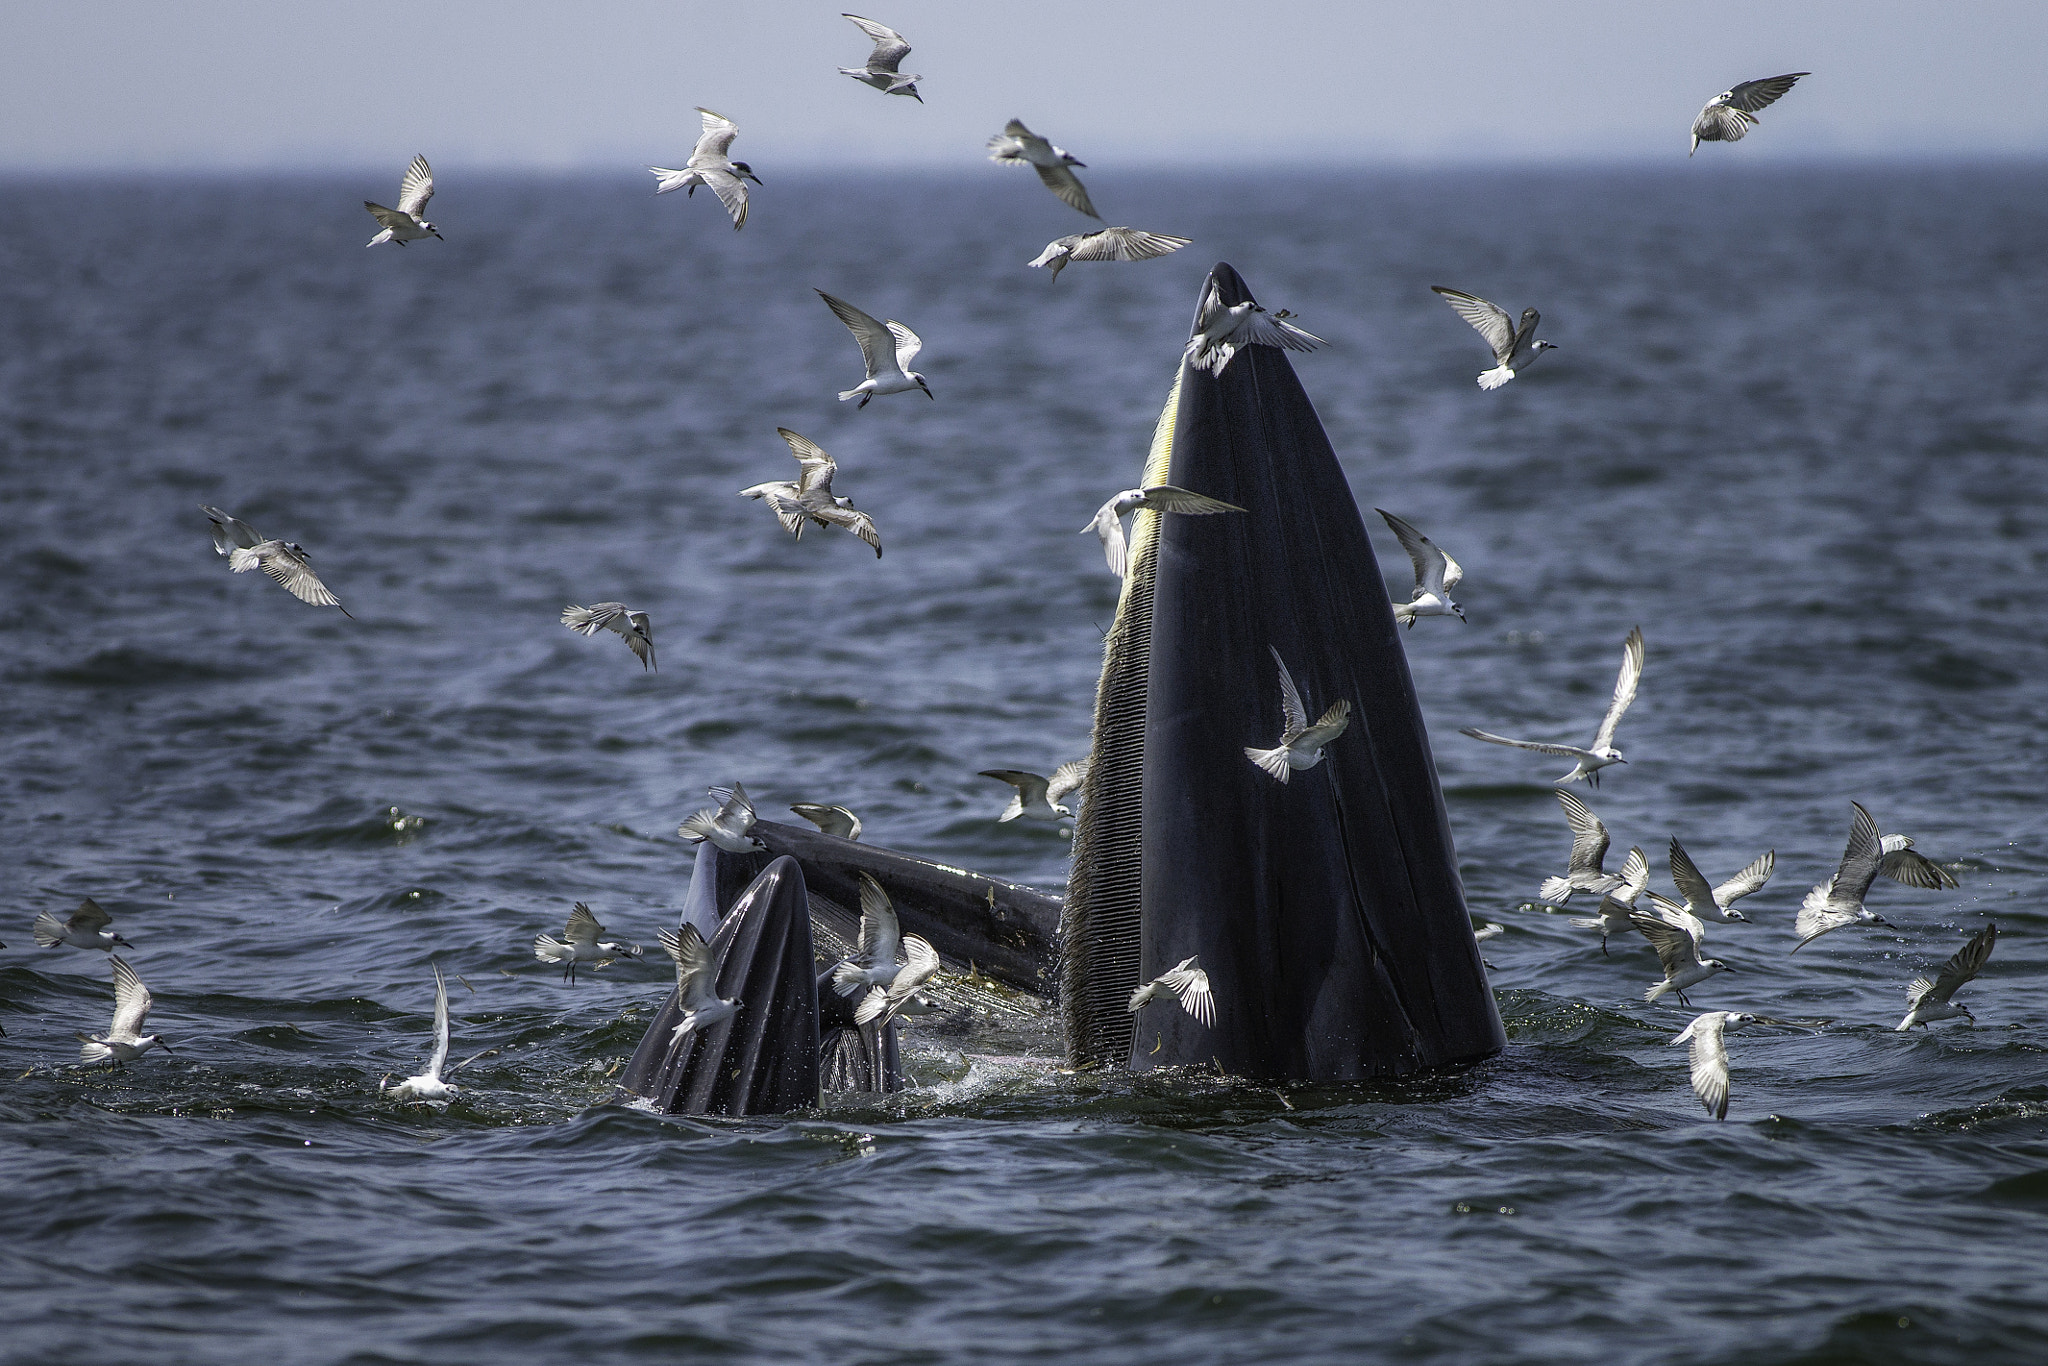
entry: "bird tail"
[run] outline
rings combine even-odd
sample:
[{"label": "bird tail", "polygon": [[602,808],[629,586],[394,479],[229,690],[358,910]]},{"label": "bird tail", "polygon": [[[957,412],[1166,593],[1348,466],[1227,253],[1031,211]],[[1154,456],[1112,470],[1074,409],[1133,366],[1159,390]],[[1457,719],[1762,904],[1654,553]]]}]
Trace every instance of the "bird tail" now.
[{"label": "bird tail", "polygon": [[56,947],[63,942],[64,927],[62,922],[51,912],[46,911],[37,916],[32,925],[32,935],[38,946],[46,949]]},{"label": "bird tail", "polygon": [[864,397],[859,390],[838,392],[838,400],[842,402]]},{"label": "bird tail", "polygon": [[835,966],[832,975],[834,993],[842,997],[852,997],[865,983],[865,971],[851,960]]},{"label": "bird tail", "polygon": [[1579,928],[1601,928],[1605,923],[1604,917],[1599,916],[1591,917],[1573,917],[1568,921],[1571,926]]},{"label": "bird tail", "polygon": [[563,611],[561,621],[563,625],[587,636],[593,635],[598,628],[597,619],[600,614],[589,608],[578,606],[567,606]]},{"label": "bird tail", "polygon": [[105,1044],[82,1032],[75,1035],[81,1042],[80,1061],[88,1064],[109,1060],[113,1055],[112,1049]]},{"label": "bird tail", "polygon": [[1244,753],[1251,762],[1283,784],[1289,781],[1291,770],[1287,759],[1288,747],[1282,746],[1264,750],[1246,746]]},{"label": "bird tail", "polygon": [[1668,979],[1645,989],[1644,1001],[1653,1003],[1672,990],[1672,985]]},{"label": "bird tail", "polygon": [[879,986],[871,986],[867,995],[854,1010],[854,1020],[857,1025],[867,1024],[883,1013],[887,1005],[888,993]]},{"label": "bird tail", "polygon": [[571,946],[543,933],[536,935],[533,943],[536,958],[541,961],[552,963],[567,962],[574,955]]},{"label": "bird tail", "polygon": [[1544,901],[1560,904],[1568,902],[1575,889],[1567,877],[1553,877],[1544,880],[1539,889],[1539,898]]},{"label": "bird tail", "polygon": [[1513,371],[1501,366],[1480,374],[1477,378],[1477,383],[1482,390],[1491,391],[1499,388],[1515,377]]},{"label": "bird tail", "polygon": [[716,827],[717,810],[713,808],[705,808],[685,819],[678,828],[678,835],[690,844],[700,843],[708,838]]}]

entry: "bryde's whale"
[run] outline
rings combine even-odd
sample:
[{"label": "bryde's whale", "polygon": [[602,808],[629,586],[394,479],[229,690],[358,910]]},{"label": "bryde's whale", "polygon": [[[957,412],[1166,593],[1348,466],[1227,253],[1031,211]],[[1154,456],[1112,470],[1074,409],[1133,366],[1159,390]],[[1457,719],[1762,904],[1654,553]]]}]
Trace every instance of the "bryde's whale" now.
[{"label": "bryde's whale", "polygon": [[[1078,1065],[1207,1066],[1243,1076],[1333,1081],[1388,1077],[1489,1056],[1506,1042],[1472,933],[1436,773],[1388,595],[1351,491],[1316,415],[1283,350],[1254,344],[1216,375],[1183,364],[1158,424],[1140,485],[1173,484],[1244,507],[1242,516],[1188,518],[1139,513],[1123,595],[1105,645],[1094,738],[1062,926],[1062,999],[1070,1060]],[[1351,702],[1350,723],[1319,764],[1282,783],[1246,759],[1246,747],[1271,745],[1283,726],[1274,651],[1292,672],[1312,718],[1340,699]],[[1207,973],[1216,1009],[1213,1029],[1183,1011],[1153,1007],[1135,1018],[1126,1007],[1133,989],[1193,955]],[[1210,275],[1226,307],[1252,298],[1236,271],[1220,263]]]}]

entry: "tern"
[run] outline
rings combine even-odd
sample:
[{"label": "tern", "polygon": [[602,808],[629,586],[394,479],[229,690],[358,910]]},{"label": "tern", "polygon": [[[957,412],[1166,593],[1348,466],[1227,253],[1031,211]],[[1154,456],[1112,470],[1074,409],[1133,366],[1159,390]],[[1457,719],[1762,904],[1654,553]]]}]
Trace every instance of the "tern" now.
[{"label": "tern", "polygon": [[837,68],[840,72],[887,94],[908,96],[922,103],[915,83],[923,78],[919,75],[901,73],[898,68],[902,60],[912,49],[899,33],[875,21],[851,14],[841,14],[862,30],[875,44],[864,68]]},{"label": "tern", "polygon": [[1959,885],[1956,878],[1946,870],[1915,851],[1913,837],[1901,834],[1883,834],[1880,839],[1881,858],[1879,864],[1879,874],[1908,886],[1926,890],[1954,889]]},{"label": "tern", "polygon": [[[895,971],[887,986],[872,985],[853,1013],[856,1025],[874,1024],[877,1030],[884,1028],[899,1014],[911,1011],[914,1003],[921,1007],[926,1004],[916,991],[940,968],[940,958],[933,946],[921,936],[912,934],[901,937],[901,947],[906,960],[903,966]],[[926,1013],[922,1008],[911,1013]]]},{"label": "tern", "polygon": [[746,182],[761,183],[748,164],[729,160],[728,151],[738,132],[737,124],[712,111],[699,106],[703,130],[692,154],[682,169],[647,167],[658,178],[657,195],[684,188],[691,198],[699,185],[712,189],[730,216],[736,231],[744,226],[748,212],[748,192]]},{"label": "tern", "polygon": [[922,349],[921,339],[906,326],[892,319],[884,324],[835,296],[816,290],[836,316],[849,328],[860,346],[866,370],[866,379],[852,390],[838,393],[841,402],[859,397],[858,408],[864,408],[873,396],[921,390],[935,400],[924,377],[908,368]]},{"label": "tern", "polygon": [[1054,280],[1069,262],[1105,261],[1129,262],[1150,259],[1170,253],[1190,244],[1192,239],[1134,229],[1127,226],[1114,226],[1087,233],[1064,236],[1048,244],[1039,255],[1028,263],[1032,267],[1049,268]]},{"label": "tern", "polygon": [[731,788],[713,787],[707,791],[721,806],[698,810],[679,825],[677,834],[688,843],[696,844],[708,839],[720,849],[735,853],[764,852],[767,846],[749,833],[756,821],[756,813],[741,784],[735,783]]},{"label": "tern", "polygon": [[679,931],[661,930],[658,936],[659,943],[675,962],[680,1020],[672,1032],[671,1046],[681,1043],[691,1032],[709,1028],[733,1016],[742,1004],[738,1000],[719,997],[715,988],[718,967],[700,931],[693,924],[683,924]]},{"label": "tern", "polygon": [[860,921],[855,955],[837,965],[832,972],[833,991],[841,997],[864,995],[872,987],[889,988],[899,972],[897,957],[902,939],[898,918],[888,895],[876,879],[866,872],[859,874]]},{"label": "tern", "polygon": [[1136,1013],[1153,1000],[1168,998],[1175,999],[1188,1014],[1206,1027],[1215,1027],[1215,1009],[1208,974],[1197,965],[1198,956],[1191,956],[1180,961],[1176,967],[1141,985],[1133,991],[1127,1006],[1128,1013]]},{"label": "tern", "polygon": [[310,568],[308,553],[296,543],[264,538],[250,526],[218,508],[201,505],[201,511],[209,518],[216,552],[228,558],[231,571],[239,574],[259,567],[297,598],[311,605],[336,607],[346,617],[353,618]]},{"label": "tern", "polygon": [[1411,559],[1416,577],[1412,598],[1407,603],[1396,603],[1393,610],[1396,621],[1412,629],[1417,618],[1428,616],[1455,616],[1463,622],[1465,617],[1462,607],[1450,598],[1449,591],[1462,580],[1462,570],[1457,562],[1408,522],[1382,509],[1375,509],[1383,518]]},{"label": "tern", "polygon": [[1608,940],[1610,936],[1624,933],[1631,927],[1637,901],[1647,887],[1649,868],[1645,854],[1639,847],[1632,847],[1624,862],[1618,884],[1602,894],[1597,913],[1590,917],[1572,917],[1569,923],[1575,927],[1600,930],[1603,956],[1608,954]]},{"label": "tern", "polygon": [[442,1077],[447,1061],[451,1039],[450,1013],[445,981],[436,963],[434,970],[436,985],[434,1020],[434,1048],[425,1071],[386,1088],[380,1085],[380,1092],[398,1100],[415,1100],[431,1103],[442,1103],[449,1100],[457,1088]]},{"label": "tern", "polygon": [[1774,870],[1775,851],[1767,851],[1729,879],[1717,885],[1709,885],[1675,835],[1669,844],[1669,869],[1674,884],[1683,899],[1685,911],[1697,919],[1711,909],[1726,921],[1748,921],[1748,916],[1733,907],[1733,903],[1758,891],[1767,883]]},{"label": "tern", "polygon": [[1307,353],[1327,344],[1326,340],[1286,321],[1295,315],[1286,310],[1271,313],[1250,300],[1229,307],[1222,304],[1218,286],[1212,280],[1199,311],[1197,323],[1183,356],[1188,363],[1219,377],[1238,351],[1250,345],[1265,345]]},{"label": "tern", "polygon": [[1586,779],[1595,787],[1599,786],[1598,774],[1602,768],[1627,761],[1612,744],[1618,723],[1635,698],[1643,669],[1644,653],[1643,637],[1639,626],[1634,628],[1624,642],[1624,657],[1609,707],[1589,748],[1512,739],[1471,728],[1463,728],[1460,733],[1474,739],[1574,759],[1577,764],[1572,771],[1553,781],[1560,783]]},{"label": "tern", "polygon": [[1997,934],[1996,924],[1991,924],[1974,936],[1947,961],[1934,980],[1918,976],[1907,988],[1909,1011],[1895,1029],[1902,1033],[1917,1024],[1924,1027],[1934,1020],[1959,1017],[1975,1018],[1966,1006],[1954,1004],[1951,999],[1955,991],[1978,975],[1995,946]]},{"label": "tern", "polygon": [[1743,139],[1750,126],[1760,122],[1754,115],[1787,93],[1800,78],[1812,73],[1798,72],[1743,82],[1709,100],[1692,123],[1689,157],[1693,155],[1702,141],[1734,142]]},{"label": "tern", "polygon": [[1087,776],[1089,760],[1081,759],[1063,764],[1049,777],[1018,770],[982,770],[979,775],[1011,784],[1016,790],[1002,814],[997,817],[999,824],[1025,817],[1036,820],[1051,821],[1072,817],[1074,813],[1059,801],[1062,797],[1079,789]]},{"label": "tern", "polygon": [[1534,307],[1524,309],[1519,326],[1511,321],[1506,311],[1483,298],[1443,286],[1432,286],[1463,318],[1477,330],[1493,351],[1496,365],[1478,376],[1477,383],[1484,390],[1490,391],[1501,387],[1530,365],[1545,350],[1558,348],[1548,341],[1534,338],[1534,331],[1540,321],[1540,315]]},{"label": "tern", "polygon": [[1675,994],[1681,1004],[1689,1005],[1685,990],[1721,972],[1733,970],[1720,960],[1700,957],[1698,942],[1688,930],[1654,914],[1638,911],[1630,917],[1631,924],[1646,937],[1657,953],[1664,972],[1664,980],[1645,989],[1644,1000],[1653,1003],[1668,994]]},{"label": "tern", "polygon": [[1268,646],[1278,670],[1283,718],[1283,729],[1277,746],[1268,750],[1245,746],[1244,753],[1250,761],[1283,784],[1288,783],[1291,771],[1312,769],[1324,759],[1324,747],[1342,735],[1347,727],[1351,704],[1348,699],[1340,699],[1330,705],[1313,726],[1309,725],[1304,704],[1294,681],[1277,648]]},{"label": "tern", "polygon": [[1187,515],[1203,515],[1246,511],[1242,507],[1171,485],[1158,485],[1121,491],[1101,506],[1090,523],[1076,534],[1095,533],[1100,539],[1108,566],[1118,578],[1126,577],[1128,564],[1127,540],[1121,519],[1140,510]]},{"label": "tern", "polygon": [[843,806],[812,803],[797,803],[788,809],[815,825],[825,834],[855,841],[859,840],[863,827],[861,819],[849,809]]},{"label": "tern", "polygon": [[83,949],[111,950],[115,946],[133,948],[132,944],[110,928],[111,916],[91,898],[85,898],[70,916],[60,921],[54,912],[46,911],[37,916],[31,927],[33,939],[40,948],[48,949],[64,946]]},{"label": "tern", "polygon": [[1546,902],[1565,905],[1575,892],[1583,891],[1598,895],[1604,895],[1622,886],[1626,878],[1604,872],[1603,863],[1611,841],[1606,827],[1573,793],[1559,789],[1555,793],[1574,837],[1566,875],[1546,879],[1539,889],[1539,897]]},{"label": "tern", "polygon": [[614,602],[600,602],[587,607],[572,605],[565,607],[561,616],[562,625],[587,637],[604,628],[620,636],[647,670],[656,668],[650,616],[646,613],[629,609],[625,604]]},{"label": "tern", "polygon": [[1862,904],[1880,868],[1883,855],[1882,841],[1874,819],[1860,804],[1852,802],[1855,815],[1849,840],[1837,871],[1807,893],[1796,916],[1795,927],[1799,942],[1792,948],[1794,953],[1814,939],[1849,924],[1888,924]]},{"label": "tern", "polygon": [[539,961],[563,964],[563,980],[572,984],[576,982],[579,963],[589,963],[600,969],[619,957],[638,958],[643,952],[638,944],[611,938],[585,903],[577,902],[568,916],[562,938],[557,939],[545,933],[536,935],[533,944],[536,957]]},{"label": "tern", "polygon": [[366,209],[382,226],[382,230],[365,245],[371,247],[390,241],[403,246],[408,242],[430,236],[443,240],[433,224],[421,216],[434,191],[434,182],[430,167],[423,155],[414,157],[403,178],[397,209],[387,208],[371,201],[363,201]]},{"label": "tern", "polygon": [[1725,1030],[1756,1022],[1755,1014],[1711,1011],[1699,1015],[1679,1034],[1670,1041],[1672,1045],[1690,1043],[1690,1078],[1693,1091],[1708,1112],[1718,1120],[1725,1120],[1729,1091],[1729,1065],[1723,1037]]},{"label": "tern", "polygon": [[1047,189],[1069,206],[1091,217],[1101,218],[1072,168],[1086,166],[1070,153],[1033,133],[1019,120],[1012,118],[1001,132],[989,138],[987,144],[991,160],[1006,165],[1031,165]]},{"label": "tern", "polygon": [[836,460],[813,442],[788,428],[778,428],[800,465],[800,479],[793,484],[773,481],[740,491],[746,496],[764,498],[781,522],[799,540],[806,523],[843,527],[873,548],[878,558],[883,554],[879,534],[870,515],[855,508],[850,498],[833,494],[832,482],[837,471]]},{"label": "tern", "polygon": [[152,1005],[151,994],[131,966],[118,956],[109,955],[115,995],[115,1007],[111,1022],[104,1035],[97,1036],[79,1032],[75,1036],[81,1043],[81,1065],[107,1063],[121,1065],[133,1060],[155,1046],[172,1051],[161,1035],[140,1033]]}]

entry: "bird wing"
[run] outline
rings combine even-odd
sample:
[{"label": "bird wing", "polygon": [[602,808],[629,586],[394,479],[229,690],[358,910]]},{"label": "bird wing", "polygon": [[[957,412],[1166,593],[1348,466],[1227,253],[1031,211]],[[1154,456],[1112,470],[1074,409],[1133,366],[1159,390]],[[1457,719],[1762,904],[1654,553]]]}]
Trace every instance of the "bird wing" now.
[{"label": "bird wing", "polygon": [[567,942],[583,947],[595,948],[603,933],[603,927],[585,904],[579,902],[574,905],[566,921],[564,937]]},{"label": "bird wing", "polygon": [[798,492],[820,487],[829,494],[831,480],[836,470],[836,461],[821,447],[807,438],[787,428],[778,427],[777,432],[784,439],[800,466]]},{"label": "bird wing", "polygon": [[1310,352],[1327,343],[1324,339],[1262,310],[1248,314],[1229,340],[1239,347],[1254,344],[1260,344],[1301,352]]},{"label": "bird wing", "polygon": [[1713,888],[1712,894],[1716,905],[1724,910],[1736,901],[1754,893],[1762,888],[1772,875],[1775,861],[1774,851],[1767,851],[1732,877]]},{"label": "bird wing", "polygon": [[1047,780],[1047,800],[1056,803],[1064,796],[1080,788],[1086,778],[1089,768],[1089,760],[1085,758],[1064,763]]},{"label": "bird wing", "polygon": [[678,932],[663,932],[657,939],[676,963],[680,1007],[686,1010],[695,1010],[718,1004],[713,978],[716,971],[716,964],[700,931],[692,924],[684,924]]},{"label": "bird wing", "polygon": [[901,937],[898,918],[888,895],[873,876],[863,871],[859,879],[860,920],[857,950],[870,966],[894,965]]},{"label": "bird wing", "polygon": [[[1881,874],[1905,885],[1927,890],[1938,890],[1957,887],[1957,881],[1949,872],[1909,847],[1903,847],[1883,852],[1880,858],[1878,870]],[[1901,837],[1886,836],[1886,841]]]},{"label": "bird wing", "polygon": [[202,505],[201,509],[212,523],[212,530],[217,552],[223,555],[227,555],[232,547],[249,548],[262,543],[263,538],[249,525],[218,508]]},{"label": "bird wing", "polygon": [[878,530],[869,514],[854,508],[845,508],[827,505],[808,509],[813,517],[823,522],[843,527],[873,548],[880,558],[882,548]]},{"label": "bird wing", "polygon": [[1282,737],[1283,744],[1297,737],[1307,728],[1306,712],[1299,692],[1289,670],[1276,647],[1268,646],[1278,669],[1284,722]]},{"label": "bird wing", "polygon": [[1572,793],[1559,789],[1556,794],[1574,838],[1567,867],[1573,872],[1602,873],[1605,855],[1610,845],[1610,836],[1603,822]]},{"label": "bird wing", "polygon": [[1227,512],[1242,512],[1246,510],[1237,505],[1171,485],[1157,485],[1142,489],[1143,498],[1138,507],[1162,512],[1189,515],[1206,515]]},{"label": "bird wing", "polygon": [[819,290],[816,291],[842,323],[852,332],[861,349],[868,377],[872,378],[879,374],[885,359],[893,355],[894,340],[890,329],[874,318],[841,299]]},{"label": "bird wing", "polygon": [[1498,363],[1505,364],[1513,353],[1516,329],[1508,314],[1497,305],[1477,296],[1443,286],[1432,286],[1432,291],[1443,297],[1469,324],[1475,328],[1493,351]]},{"label": "bird wing", "polygon": [[600,629],[616,629],[614,623],[628,611],[626,604],[613,602],[599,602],[586,607],[572,605],[565,608],[562,615],[562,624],[586,636],[592,636]]},{"label": "bird wing", "polygon": [[1993,923],[1974,936],[1945,963],[1928,993],[1914,999],[1915,1004],[1925,997],[1947,1003],[1955,991],[1978,975],[1996,944],[1996,927]]},{"label": "bird wing", "polygon": [[1860,804],[1852,802],[1856,815],[1840,866],[1831,882],[1830,905],[1861,905],[1879,870],[1882,859],[1879,830],[1873,818]]},{"label": "bird wing", "polygon": [[1747,113],[1753,113],[1771,104],[1788,92],[1800,78],[1811,73],[1800,72],[1743,82],[1726,92],[1724,98],[1728,107]]},{"label": "bird wing", "polygon": [[1440,597],[1463,576],[1461,569],[1426,536],[1404,520],[1382,509],[1375,509],[1382,516],[1410,558],[1414,569],[1417,594],[1427,592]]},{"label": "bird wing", "polygon": [[399,212],[416,218],[421,214],[434,193],[434,182],[432,173],[425,156],[419,155],[411,162],[403,178],[397,207]]},{"label": "bird wing", "polygon": [[1644,662],[1644,645],[1641,630],[1637,625],[1624,642],[1624,656],[1610,705],[1590,748],[1597,752],[1611,747],[1614,734],[1621,718],[1636,697]]},{"label": "bird wing", "polygon": [[1065,204],[1092,217],[1100,218],[1082,184],[1070,166],[1062,161],[1049,165],[1036,162],[1032,163],[1042,183]]},{"label": "bird wing", "polygon": [[655,652],[652,637],[650,616],[644,612],[631,612],[627,618],[635,629],[629,633],[621,633],[627,645],[639,660],[650,668],[656,668],[654,657]]},{"label": "bird wing", "polygon": [[264,571],[297,598],[311,605],[340,607],[338,599],[331,593],[312,570],[306,560],[280,544],[259,554],[259,560]]},{"label": "bird wing", "polygon": [[1187,1013],[1207,1027],[1214,1027],[1215,1007],[1208,974],[1191,960],[1162,975],[1156,981],[1173,993]]},{"label": "bird wing", "polygon": [[1534,337],[1535,330],[1540,323],[1540,313],[1536,308],[1531,307],[1524,310],[1514,336],[1514,354],[1519,354],[1525,350]]},{"label": "bird wing", "polygon": [[893,319],[886,322],[886,327],[894,342],[894,360],[898,368],[907,373],[910,366],[922,349],[922,339],[908,327]]},{"label": "bird wing", "polygon": [[1342,735],[1347,728],[1351,704],[1348,699],[1338,699],[1320,716],[1315,724],[1304,729],[1295,739],[1294,743],[1297,748],[1312,751],[1320,748]]},{"label": "bird wing", "polygon": [[65,922],[68,929],[102,932],[111,922],[111,916],[91,898],[85,898]]},{"label": "bird wing", "polygon": [[1708,1012],[1695,1020],[1687,1032],[1691,1035],[1690,1062],[1690,1077],[1692,1088],[1704,1107],[1718,1119],[1725,1119],[1729,1088],[1729,1064],[1724,1040],[1725,1012]]},{"label": "bird wing", "polygon": [[1674,977],[1689,967],[1697,966],[1699,961],[1697,943],[1688,929],[1649,912],[1634,910],[1629,913],[1629,923],[1646,937],[1657,954],[1667,979]]},{"label": "bird wing", "polygon": [[1632,847],[1622,866],[1620,873],[1621,885],[1608,893],[1631,906],[1647,887],[1649,870],[1646,856],[1640,847]]},{"label": "bird wing", "polygon": [[1109,260],[1126,262],[1149,259],[1170,253],[1192,243],[1190,239],[1119,226],[1106,228],[1072,239],[1068,250],[1073,261]]},{"label": "bird wing", "polygon": [[739,820],[742,828],[750,827],[756,820],[755,809],[744,791],[743,785],[735,781],[730,789],[720,788],[709,789],[709,793],[722,802],[718,815],[721,821]]},{"label": "bird wing", "polygon": [[1573,746],[1512,739],[1469,727],[1460,729],[1460,734],[1484,741],[1567,758],[1582,759],[1590,757],[1585,750]]},{"label": "bird wing", "polygon": [[1671,840],[1669,851],[1669,866],[1673,882],[1688,908],[1696,914],[1718,906],[1714,892],[1675,835]]},{"label": "bird wing", "polygon": [[877,1023],[878,1027],[886,1025],[910,999],[918,987],[938,970],[940,961],[936,950],[920,935],[903,936],[902,947],[906,960],[886,990],[876,988],[855,1008],[854,1017],[856,1024]]},{"label": "bird wing", "polygon": [[110,955],[115,999],[115,1007],[108,1033],[109,1038],[139,1035],[152,1004],[150,993],[132,967],[119,956]]},{"label": "bird wing", "polygon": [[1082,529],[1083,533],[1091,531],[1098,535],[1109,569],[1121,579],[1126,576],[1128,551],[1121,518],[1116,511],[1117,498],[1113,498],[1101,507],[1091,523]]},{"label": "bird wing", "polygon": [[824,833],[850,839],[857,823],[851,812],[842,807],[813,803],[799,803],[791,805],[790,810],[815,825]]},{"label": "bird wing", "polygon": [[451,1042],[451,1029],[447,988],[437,963],[434,967],[436,990],[434,1020],[435,1044],[425,1075],[438,1079],[446,1064]]},{"label": "bird wing", "polygon": [[1050,782],[1046,777],[1022,771],[1012,770],[989,770],[980,772],[979,776],[990,777],[1009,784],[1018,789],[1018,799],[1024,806],[1036,805],[1047,800]]},{"label": "bird wing", "polygon": [[699,159],[722,165],[728,158],[729,149],[739,130],[735,123],[721,115],[702,107],[697,107],[697,111],[702,117],[702,132],[689,161],[694,168]]},{"label": "bird wing", "polygon": [[736,230],[743,228],[748,212],[748,190],[745,182],[735,174],[720,167],[706,167],[697,172],[704,184],[715,193],[732,219]]},{"label": "bird wing", "polygon": [[863,31],[875,44],[867,64],[868,70],[896,72],[902,58],[911,51],[910,46],[899,33],[877,22],[845,12],[841,16],[847,18]]}]

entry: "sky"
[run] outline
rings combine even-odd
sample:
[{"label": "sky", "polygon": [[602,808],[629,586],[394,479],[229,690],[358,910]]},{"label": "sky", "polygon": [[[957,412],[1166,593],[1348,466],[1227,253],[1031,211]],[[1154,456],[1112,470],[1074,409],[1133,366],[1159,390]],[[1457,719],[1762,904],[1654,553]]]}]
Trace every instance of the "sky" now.
[{"label": "sky", "polygon": [[595,0],[353,0],[345,6],[246,0],[96,0],[1,5],[0,172],[399,168],[417,151],[441,165],[579,170],[686,158],[703,104],[741,125],[734,156],[773,168],[963,166],[1011,116],[1089,159],[1122,165],[1377,164],[1585,162],[1682,159],[1690,120],[1704,101],[1736,81],[1800,70],[1813,72],[1740,147],[1702,150],[1756,160],[1899,156],[2039,156],[2048,145],[2048,4],[2040,0],[1456,0],[1258,0],[1029,0],[859,0],[906,37],[927,104],[882,95],[833,71],[863,63],[870,44],[832,5],[785,0]]}]

